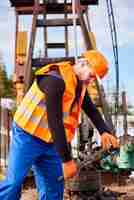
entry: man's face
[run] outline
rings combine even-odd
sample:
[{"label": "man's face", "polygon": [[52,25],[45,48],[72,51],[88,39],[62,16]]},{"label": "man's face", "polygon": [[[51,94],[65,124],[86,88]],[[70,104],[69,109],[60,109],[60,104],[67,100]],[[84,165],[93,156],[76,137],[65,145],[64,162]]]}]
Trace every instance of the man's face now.
[{"label": "man's face", "polygon": [[85,82],[87,84],[95,79],[95,74],[92,68],[91,68],[89,63],[88,60],[87,60],[83,58],[81,60],[80,58],[74,66],[74,71],[77,76],[78,76],[79,80],[81,80]]}]

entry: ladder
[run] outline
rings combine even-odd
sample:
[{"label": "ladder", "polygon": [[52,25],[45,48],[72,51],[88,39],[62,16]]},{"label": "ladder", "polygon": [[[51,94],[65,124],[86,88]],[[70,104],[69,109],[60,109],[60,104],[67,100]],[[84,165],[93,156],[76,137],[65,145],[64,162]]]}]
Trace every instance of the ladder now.
[{"label": "ladder", "polygon": [[[23,0],[17,1],[9,0],[12,1],[12,5],[15,6],[17,16],[18,15],[26,15],[31,14],[32,16],[32,25],[31,29],[30,40],[28,49],[27,58],[24,68],[24,75],[23,73],[26,92],[31,83],[30,81],[31,77],[32,67],[41,66],[46,64],[65,60],[69,60],[73,62],[74,62],[74,57],[69,57],[68,31],[68,27],[73,25],[73,21],[72,19],[68,17],[72,12],[72,2],[68,0],[64,0],[60,3],[57,2],[59,1],[53,0],[43,1],[43,3],[40,3],[40,0],[33,0],[35,1],[29,0],[27,1]],[[43,59],[39,58],[34,59],[33,57],[33,53],[35,42],[37,28],[39,28],[42,27],[44,31],[44,57]],[[83,16],[87,11],[88,6],[87,5],[82,5],[82,10],[78,16],[77,21],[76,19],[76,24],[81,27],[87,50],[88,49],[92,49],[92,45],[89,36],[88,30],[86,27],[86,23]],[[48,29],[51,27],[55,27],[57,30],[62,27],[63,29],[64,38],[65,42],[48,42]],[[66,56],[62,57],[52,58],[48,55],[49,50],[53,50],[51,49],[60,49],[64,50]],[[52,15],[57,14],[62,16],[62,18],[51,19],[47,19],[50,14]],[[87,2],[92,5],[98,4],[98,1],[93,0],[89,0],[83,2]],[[39,15],[43,15],[43,19],[39,19]],[[15,28],[18,29],[18,27]]]},{"label": "ladder", "polygon": [[[44,14],[44,19],[42,20],[38,20],[37,23],[37,27],[44,27],[44,43],[45,51],[44,53],[45,57],[48,57],[48,49],[62,49],[66,52],[64,52],[66,57],[68,57],[69,53],[68,42],[68,26],[72,25],[72,20],[68,19],[68,14],[65,8],[65,11],[63,15],[63,18],[59,19],[47,19],[47,13]],[[54,28],[54,27],[58,29],[59,28],[63,27],[64,31],[63,29],[65,42],[59,43],[60,42],[55,43],[57,42],[51,43],[53,42],[49,43],[48,40],[48,28],[50,27]],[[68,2],[65,0],[64,3],[65,4]],[[44,2],[45,4],[45,0],[44,0]]]}]

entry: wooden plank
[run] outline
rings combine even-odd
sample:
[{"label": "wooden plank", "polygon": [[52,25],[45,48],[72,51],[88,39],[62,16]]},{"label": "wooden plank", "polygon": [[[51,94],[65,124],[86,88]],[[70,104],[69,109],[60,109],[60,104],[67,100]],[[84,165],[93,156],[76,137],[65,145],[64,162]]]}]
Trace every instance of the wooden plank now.
[{"label": "wooden plank", "polygon": [[[25,7],[34,5],[34,0],[10,0],[11,5],[14,7],[19,7],[24,6]],[[98,5],[98,0],[80,0],[80,3],[83,5]],[[42,4],[46,5],[59,4],[65,4],[63,2],[59,3],[51,2],[49,4],[48,0],[45,4],[45,2]],[[66,3],[69,4],[71,3]]]},{"label": "wooden plank", "polygon": [[[14,59],[15,63],[14,61],[15,65],[14,73],[16,73],[17,69],[17,67],[18,67],[16,62],[17,58],[17,40],[19,28],[19,17],[18,13],[15,13],[16,20],[16,24],[15,37],[15,54]],[[14,79],[15,78],[16,79],[16,77],[15,77],[13,78],[13,82],[14,81],[17,81],[15,80]]]},{"label": "wooden plank", "polygon": [[[58,3],[60,4],[51,4],[43,5],[45,4],[40,4],[38,8],[38,12],[39,14],[43,14],[43,13],[47,12],[47,14],[64,14],[66,10],[67,13],[72,13],[72,5],[70,4],[64,4]],[[21,7],[16,7],[16,13],[17,11],[19,15],[29,15],[33,14],[34,7],[32,6],[19,6]],[[87,6],[83,6],[83,8],[82,6],[83,12],[87,9]]]},{"label": "wooden plank", "polygon": [[[46,45],[48,38],[48,34],[47,27],[45,27],[43,28],[44,36],[44,54],[46,58],[48,55],[48,51],[46,47]],[[43,16],[44,21],[46,21],[47,17],[45,13]]]},{"label": "wooden plank", "polygon": [[27,46],[27,39],[28,41],[27,36],[27,32],[25,31],[19,31],[18,34],[17,39],[16,54],[20,56],[26,56]]},{"label": "wooden plank", "polygon": [[52,58],[44,57],[46,58],[36,58],[32,59],[32,66],[35,67],[40,67],[46,65],[50,63],[56,63],[64,61],[69,61],[73,64],[75,59],[73,58],[75,57],[66,57]]},{"label": "wooden plank", "polygon": [[[18,14],[21,15],[32,15],[34,11],[34,7],[32,6],[19,6],[21,7],[16,7],[15,9]],[[38,9],[38,13],[41,14],[45,12],[46,12],[46,6],[39,6]]]},{"label": "wooden plank", "polygon": [[[68,57],[69,55],[69,40],[68,35],[69,37],[68,30],[68,26],[65,26],[65,30],[64,34],[65,38],[65,56]],[[68,20],[68,15],[65,11],[64,18],[65,16],[65,20]],[[66,3],[66,0],[65,1]]]},{"label": "wooden plank", "polygon": [[89,37],[89,31],[86,24],[83,14],[84,13],[79,13],[79,17],[81,25],[81,30],[84,40],[85,45],[87,50],[92,50],[93,48],[92,43]]},{"label": "wooden plank", "polygon": [[83,5],[98,5],[99,4],[99,0],[80,0],[80,3]]},{"label": "wooden plank", "polygon": [[34,5],[34,0],[10,0],[11,4],[13,7],[20,6],[25,6],[23,5],[27,6],[31,6]]},{"label": "wooden plank", "polygon": [[59,48],[65,48],[65,43],[48,43],[47,42],[46,47],[51,49],[54,48],[54,49]]},{"label": "wooden plank", "polygon": [[25,84],[25,91],[26,93],[29,88],[31,83],[32,75],[32,64],[31,66],[32,62],[33,52],[35,42],[36,34],[36,23],[38,15],[38,9],[37,11],[39,0],[35,0],[35,4],[33,16],[32,20],[32,24],[30,36],[30,40],[28,50],[28,54],[26,63],[25,68],[24,74],[25,74],[24,78]]},{"label": "wooden plank", "polygon": [[[73,26],[73,21],[70,17],[70,19],[49,19],[45,21],[40,19],[37,20],[37,27],[50,27],[65,26]],[[80,22],[78,18],[77,21],[77,25],[80,25]]]},{"label": "wooden plank", "polygon": [[[0,170],[5,171],[5,170],[7,166],[7,160],[9,148],[9,138],[10,124],[11,126],[10,121],[11,123],[9,116],[10,118],[9,114],[9,110],[6,108],[4,108],[4,106],[1,106],[1,111],[0,116],[1,114],[1,120],[0,135]],[[2,105],[2,103],[0,104]]]}]

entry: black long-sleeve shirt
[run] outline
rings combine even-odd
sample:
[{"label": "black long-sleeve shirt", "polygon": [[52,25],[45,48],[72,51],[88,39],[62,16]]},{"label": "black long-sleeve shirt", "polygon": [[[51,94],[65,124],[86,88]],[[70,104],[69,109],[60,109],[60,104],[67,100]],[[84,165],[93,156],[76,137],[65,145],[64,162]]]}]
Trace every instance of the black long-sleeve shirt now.
[{"label": "black long-sleeve shirt", "polygon": [[[52,138],[53,138],[56,149],[59,153],[64,163],[72,159],[70,149],[66,140],[65,132],[62,114],[62,98],[65,88],[65,84],[63,79],[50,75],[46,75],[45,77],[40,75],[37,79],[39,87],[46,95],[46,103],[48,119],[48,124],[50,129],[52,133]],[[109,132],[109,130],[104,121],[101,115],[94,104],[89,96],[87,90],[83,101],[82,108],[98,130],[101,135],[104,132]]]}]

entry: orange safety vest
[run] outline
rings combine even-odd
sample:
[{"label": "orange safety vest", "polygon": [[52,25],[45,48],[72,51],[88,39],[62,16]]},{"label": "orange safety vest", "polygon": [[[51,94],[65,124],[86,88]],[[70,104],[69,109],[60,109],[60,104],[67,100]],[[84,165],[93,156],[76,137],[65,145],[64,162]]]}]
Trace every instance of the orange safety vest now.
[{"label": "orange safety vest", "polygon": [[[49,128],[48,125],[47,113],[46,108],[46,102],[45,104],[46,98],[45,93],[40,90],[36,81],[37,80],[35,80],[19,106],[15,114],[14,119],[17,125],[29,133],[45,141],[46,142],[52,142],[52,136]],[[74,72],[71,65],[67,62],[57,63],[59,72],[65,83],[65,90],[63,96],[62,102],[63,108],[62,107],[63,113],[63,121],[66,134],[67,142],[71,142],[73,138],[75,130],[78,124],[78,120],[81,109],[81,105],[85,94],[86,88],[84,85],[81,94],[79,101],[79,103],[76,102],[71,111],[71,106],[73,101],[75,97],[75,92],[77,84],[77,80]],[[51,70],[51,68],[52,64],[51,64],[44,67],[37,71],[36,75],[47,75]]]}]

